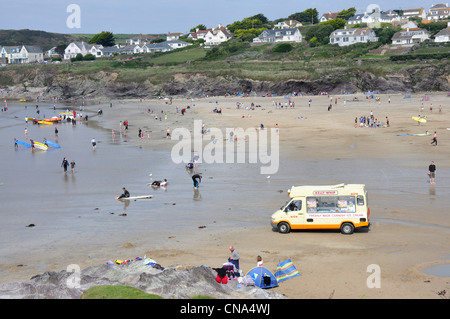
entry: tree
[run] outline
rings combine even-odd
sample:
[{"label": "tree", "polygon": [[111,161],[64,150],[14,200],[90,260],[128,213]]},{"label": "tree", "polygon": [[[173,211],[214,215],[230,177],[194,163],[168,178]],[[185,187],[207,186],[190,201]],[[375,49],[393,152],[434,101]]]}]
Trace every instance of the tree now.
[{"label": "tree", "polygon": [[334,30],[343,28],[346,24],[346,21],[340,18],[335,18],[337,19],[331,19],[320,23],[319,25],[330,25],[332,26]]},{"label": "tree", "polygon": [[314,38],[316,39],[312,41],[322,44],[327,44],[329,41],[329,37],[330,35],[334,30],[333,26],[329,24],[325,24],[325,25],[320,24],[318,25],[312,26],[307,29],[306,30],[304,34],[306,40],[309,41]]},{"label": "tree", "polygon": [[258,29],[239,29],[234,32],[234,36],[239,39],[243,41],[247,41],[250,42],[254,39],[252,38],[258,37],[261,33],[263,31],[267,29],[265,28],[260,28]]},{"label": "tree", "polygon": [[244,30],[260,28],[267,27],[266,23],[267,19],[261,14],[259,14],[252,17],[244,18],[244,19],[240,21],[236,21],[231,24],[227,26],[228,30],[235,34],[236,29],[237,30]]},{"label": "tree", "polygon": [[314,23],[312,24],[318,23],[319,19],[318,18],[318,13],[317,9],[309,8],[302,12],[294,13],[287,18],[301,22],[310,23]]},{"label": "tree", "polygon": [[64,55],[66,47],[67,47],[67,44],[61,44],[57,46],[56,45],[55,52],[62,56]]},{"label": "tree", "polygon": [[337,18],[341,18],[342,19],[347,20],[351,17],[356,13],[356,11],[355,7],[350,7],[352,8],[342,10],[338,13]]},{"label": "tree", "polygon": [[196,32],[197,28],[199,30],[207,30],[207,27],[205,25],[201,24],[200,24],[195,27],[190,29],[190,32]]},{"label": "tree", "polygon": [[98,44],[103,46],[106,47],[114,46],[115,44],[115,38],[112,32],[102,31],[102,32],[93,36],[88,42],[90,44]]},{"label": "tree", "polygon": [[382,44],[386,44],[391,42],[392,37],[396,32],[400,30],[400,28],[399,27],[395,27],[391,25],[385,28],[375,28],[374,31],[376,35],[378,38],[378,42]]}]

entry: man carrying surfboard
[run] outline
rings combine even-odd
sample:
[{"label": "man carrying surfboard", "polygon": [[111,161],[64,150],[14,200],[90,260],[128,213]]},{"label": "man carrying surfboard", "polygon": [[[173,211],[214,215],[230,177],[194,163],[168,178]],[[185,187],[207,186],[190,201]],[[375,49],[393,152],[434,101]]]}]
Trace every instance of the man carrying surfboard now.
[{"label": "man carrying surfboard", "polygon": [[130,193],[127,191],[125,187],[121,188],[123,189],[123,194],[122,194],[118,197],[115,198],[117,199],[128,198],[130,197]]}]

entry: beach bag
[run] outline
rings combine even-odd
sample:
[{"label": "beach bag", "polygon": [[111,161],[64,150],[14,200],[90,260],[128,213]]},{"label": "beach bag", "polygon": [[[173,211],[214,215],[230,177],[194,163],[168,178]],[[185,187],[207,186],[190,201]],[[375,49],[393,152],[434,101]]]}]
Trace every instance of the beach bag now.
[{"label": "beach bag", "polygon": [[248,275],[247,275],[243,277],[242,280],[243,285],[248,286],[255,286],[255,283],[252,277]]}]

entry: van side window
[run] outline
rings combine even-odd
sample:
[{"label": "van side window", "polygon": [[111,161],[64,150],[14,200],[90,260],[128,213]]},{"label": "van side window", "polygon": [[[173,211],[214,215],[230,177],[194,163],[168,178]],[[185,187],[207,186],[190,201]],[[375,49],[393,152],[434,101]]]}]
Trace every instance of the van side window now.
[{"label": "van side window", "polygon": [[363,195],[358,195],[357,198],[357,205],[362,206],[364,205],[364,199]]},{"label": "van side window", "polygon": [[355,211],[355,196],[339,196],[338,199],[337,203],[338,211],[342,213],[354,213]]},{"label": "van side window", "polygon": [[300,200],[294,200],[288,205],[287,210],[290,211],[298,211],[302,209],[302,201]]},{"label": "van side window", "polygon": [[318,197],[307,197],[306,201],[307,207],[307,212],[310,213],[353,213],[356,211],[355,202],[355,196],[322,196]]}]

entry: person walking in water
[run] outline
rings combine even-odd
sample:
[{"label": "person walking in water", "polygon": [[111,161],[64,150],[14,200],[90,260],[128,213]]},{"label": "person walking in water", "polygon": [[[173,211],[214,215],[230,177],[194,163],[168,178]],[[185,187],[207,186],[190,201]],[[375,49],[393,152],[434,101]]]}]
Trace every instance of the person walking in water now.
[{"label": "person walking in water", "polygon": [[74,172],[75,165],[76,165],[74,160],[72,160],[70,164],[72,172],[73,174]]},{"label": "person walking in water", "polygon": [[435,180],[436,168],[434,161],[431,161],[431,165],[430,163],[428,170],[428,175],[430,179],[430,184],[435,184]]},{"label": "person walking in water", "polygon": [[194,188],[194,189],[198,189],[200,183],[202,178],[202,176],[198,174],[194,174],[192,177]]},{"label": "person walking in water", "polygon": [[66,158],[64,156],[64,158],[61,165],[64,169],[64,172],[67,172],[67,167],[68,169],[69,164]]},{"label": "person walking in water", "polygon": [[92,138],[91,142],[93,147],[93,150],[96,150],[96,143],[97,145],[95,138]]}]

